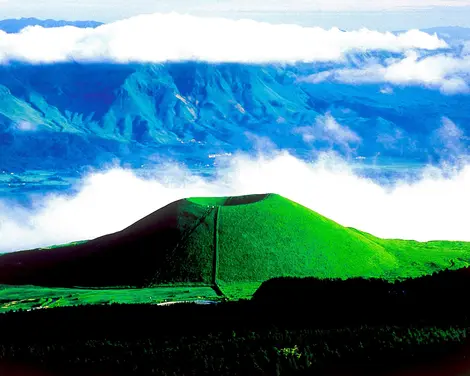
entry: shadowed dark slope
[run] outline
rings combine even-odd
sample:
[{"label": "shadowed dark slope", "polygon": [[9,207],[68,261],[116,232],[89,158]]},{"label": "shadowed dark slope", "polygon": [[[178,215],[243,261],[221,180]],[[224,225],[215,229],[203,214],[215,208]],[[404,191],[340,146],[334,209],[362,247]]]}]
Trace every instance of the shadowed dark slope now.
[{"label": "shadowed dark slope", "polygon": [[[188,238],[198,231],[196,227],[203,226],[208,218],[204,217],[206,210],[194,207],[182,200],[173,203],[153,213],[120,232],[101,237],[82,244],[51,249],[32,250],[12,253],[0,257],[0,283],[13,284],[28,284],[52,286],[147,286],[155,280],[159,283],[190,282],[209,283],[211,278],[212,239],[208,239],[206,246],[196,251],[195,247],[188,243]],[[194,244],[204,242],[200,240]]]}]

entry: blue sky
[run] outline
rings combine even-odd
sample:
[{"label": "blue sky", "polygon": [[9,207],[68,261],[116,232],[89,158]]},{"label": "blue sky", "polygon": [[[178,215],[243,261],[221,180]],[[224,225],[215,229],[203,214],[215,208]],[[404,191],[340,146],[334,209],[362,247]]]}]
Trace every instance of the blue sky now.
[{"label": "blue sky", "polygon": [[363,27],[379,30],[395,30],[441,26],[459,26],[470,27],[470,0],[346,0],[318,0],[314,1],[298,0],[135,0],[0,0],[0,19],[9,18],[30,17],[64,19],[90,19],[107,22],[144,13],[163,12],[173,11],[183,13],[231,18],[247,18],[276,23],[296,23],[304,26],[339,27],[345,29],[355,29]]}]

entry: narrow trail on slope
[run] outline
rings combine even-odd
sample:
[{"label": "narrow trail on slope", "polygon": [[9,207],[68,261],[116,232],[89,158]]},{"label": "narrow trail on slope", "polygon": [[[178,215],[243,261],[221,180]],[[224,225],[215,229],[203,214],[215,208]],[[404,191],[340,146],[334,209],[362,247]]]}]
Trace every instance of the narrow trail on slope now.
[{"label": "narrow trail on slope", "polygon": [[[180,239],[166,257],[166,262],[169,263],[171,258],[175,253],[179,247],[183,245],[197,229],[201,225],[202,225],[214,209],[214,207],[210,207],[204,212],[202,216],[198,218],[195,225],[188,229],[184,231]],[[158,274],[154,274],[147,283],[145,287],[152,287],[159,284],[155,283],[158,279]]]},{"label": "narrow trail on slope", "polygon": [[224,296],[224,295],[217,282],[218,268],[218,226],[220,214],[220,206],[217,206],[215,211],[214,220],[214,246],[213,269],[213,287],[218,296]]}]

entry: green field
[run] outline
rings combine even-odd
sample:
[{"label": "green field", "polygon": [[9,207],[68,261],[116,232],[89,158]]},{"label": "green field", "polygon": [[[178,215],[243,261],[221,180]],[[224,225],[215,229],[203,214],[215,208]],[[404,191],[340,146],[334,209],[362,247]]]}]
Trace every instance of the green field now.
[{"label": "green field", "polygon": [[249,297],[263,281],[278,276],[333,278],[376,277],[391,279],[420,276],[448,268],[454,269],[467,266],[470,262],[470,243],[438,241],[425,243],[414,241],[380,239],[370,234],[342,226],[294,202],[277,195],[269,195],[257,203],[248,205],[230,205],[220,207],[218,215],[218,272],[217,279],[223,291],[230,297]]},{"label": "green field", "polygon": [[[445,269],[456,269],[470,265],[470,243],[444,241],[422,242],[399,240],[385,240],[352,228],[347,228],[299,204],[276,194],[233,197],[192,198],[176,201],[153,213],[120,232],[85,242],[76,242],[65,245],[0,255],[0,284],[46,286],[50,289],[32,288],[6,288],[0,291],[1,307],[9,307],[20,303],[10,303],[33,299],[31,304],[51,306],[80,302],[86,303],[147,301],[161,285],[188,286],[191,295],[213,296],[213,287],[230,299],[249,298],[264,281],[276,277],[307,277],[330,278],[373,277],[392,279],[421,276]],[[195,286],[204,286],[211,293],[203,294]],[[115,289],[124,286],[135,288],[127,290]],[[180,300],[177,288],[174,299]],[[83,289],[70,289],[78,286]]]},{"label": "green field", "polygon": [[38,309],[89,304],[107,304],[112,303],[139,304],[143,303],[158,304],[166,302],[183,301],[210,300],[221,300],[212,288],[208,287],[165,287],[138,289],[89,289],[67,288],[48,288],[33,286],[10,286],[2,285],[0,288],[0,313],[10,311],[21,309],[25,310]]}]

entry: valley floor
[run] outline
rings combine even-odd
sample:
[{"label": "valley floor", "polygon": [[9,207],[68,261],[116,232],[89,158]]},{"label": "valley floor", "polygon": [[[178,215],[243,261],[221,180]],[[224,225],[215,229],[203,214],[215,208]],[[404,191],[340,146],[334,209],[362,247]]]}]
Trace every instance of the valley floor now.
[{"label": "valley floor", "polygon": [[49,288],[33,286],[8,286],[4,285],[0,287],[0,313],[19,310],[31,310],[60,307],[93,304],[110,304],[114,303],[129,304],[139,304],[143,303],[156,304],[167,302],[211,300],[217,301],[221,299],[212,288],[203,286],[167,287],[136,289],[93,289],[71,288]]}]

